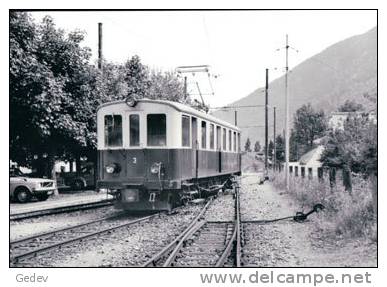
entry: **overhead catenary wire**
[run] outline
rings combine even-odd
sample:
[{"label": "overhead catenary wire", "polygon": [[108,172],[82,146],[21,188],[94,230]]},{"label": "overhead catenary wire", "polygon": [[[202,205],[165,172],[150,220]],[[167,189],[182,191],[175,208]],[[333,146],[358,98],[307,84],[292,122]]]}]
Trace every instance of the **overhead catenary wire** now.
[{"label": "overhead catenary wire", "polygon": [[[244,105],[240,106],[234,106],[216,107],[210,107],[210,110],[233,110],[247,108],[257,108],[255,107],[263,108],[266,106],[264,105]],[[268,105],[269,108],[273,108],[277,106],[274,106]],[[280,109],[276,108],[277,111],[282,109]]]},{"label": "overhead catenary wire", "polygon": [[[319,55],[320,54],[316,54],[311,57],[307,58],[307,60],[311,60],[316,62],[330,69],[336,73],[343,73],[343,71],[322,60],[318,57]],[[344,78],[348,81],[352,82],[354,84],[359,84],[357,80],[349,77]],[[292,49],[298,53],[303,54],[302,50],[296,49],[290,46],[288,47],[291,49]],[[302,61],[302,62],[296,65],[295,67],[296,67],[303,63],[305,61]],[[292,73],[294,69],[290,69],[288,73]],[[279,50],[278,48],[276,51]]]},{"label": "overhead catenary wire", "polygon": [[[249,125],[247,126],[237,126],[240,128],[258,128],[256,127],[260,128],[264,128],[266,126],[264,125]],[[273,125],[268,125],[268,127],[273,127]]]}]

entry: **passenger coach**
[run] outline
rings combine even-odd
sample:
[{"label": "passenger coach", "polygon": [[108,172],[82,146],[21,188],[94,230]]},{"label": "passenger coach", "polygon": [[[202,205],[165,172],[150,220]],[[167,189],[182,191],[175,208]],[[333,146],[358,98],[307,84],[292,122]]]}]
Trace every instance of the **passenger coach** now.
[{"label": "passenger coach", "polygon": [[137,101],[118,101],[105,104],[99,107],[97,113],[98,157],[98,175],[97,188],[106,189],[117,198],[116,206],[129,210],[170,210],[173,206],[178,205],[187,200],[225,184],[233,175],[240,175],[241,169],[240,146],[240,130],[235,126],[187,106],[179,103],[167,101],[142,99]]}]

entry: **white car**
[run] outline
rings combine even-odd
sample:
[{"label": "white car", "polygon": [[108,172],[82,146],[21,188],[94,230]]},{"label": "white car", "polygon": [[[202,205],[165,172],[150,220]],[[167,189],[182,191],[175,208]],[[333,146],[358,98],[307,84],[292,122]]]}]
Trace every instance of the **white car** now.
[{"label": "white car", "polygon": [[55,181],[49,179],[39,178],[35,178],[29,177],[24,174],[18,169],[12,168],[10,171],[10,199],[22,203],[28,202],[34,197],[41,201],[46,200],[49,196],[53,194],[56,187],[55,185]]}]

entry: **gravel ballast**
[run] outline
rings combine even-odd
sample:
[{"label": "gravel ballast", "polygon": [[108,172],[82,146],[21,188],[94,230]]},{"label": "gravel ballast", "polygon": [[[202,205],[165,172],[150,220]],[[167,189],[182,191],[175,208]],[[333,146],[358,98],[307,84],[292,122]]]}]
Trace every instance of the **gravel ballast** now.
[{"label": "gravel ballast", "polygon": [[80,224],[99,219],[110,216],[113,216],[121,212],[117,210],[112,206],[91,209],[80,211],[76,211],[68,213],[63,213],[54,215],[50,215],[18,221],[10,221],[10,240],[12,241],[35,235],[42,233],[77,225]]},{"label": "gravel ballast", "polygon": [[139,266],[145,262],[169,243],[181,232],[200,211],[203,205],[194,205],[180,209],[174,214],[170,215],[162,214],[149,220],[133,224],[128,227],[120,229],[114,232],[100,236],[96,236],[75,244],[66,246],[59,250],[54,250],[31,259],[28,259],[24,262],[20,262],[18,266],[25,266],[79,267],[122,267]]}]

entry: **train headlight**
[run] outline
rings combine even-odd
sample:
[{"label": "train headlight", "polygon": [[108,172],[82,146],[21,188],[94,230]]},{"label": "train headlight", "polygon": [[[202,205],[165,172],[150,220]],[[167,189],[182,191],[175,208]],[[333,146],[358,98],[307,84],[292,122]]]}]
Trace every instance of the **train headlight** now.
[{"label": "train headlight", "polygon": [[150,168],[150,172],[153,174],[158,174],[160,172],[161,164],[162,163],[153,163]]},{"label": "train headlight", "polygon": [[125,101],[128,106],[131,107],[135,107],[137,105],[136,96],[134,95],[133,97],[129,98],[130,97],[126,98],[126,100]]},{"label": "train headlight", "polygon": [[110,164],[106,166],[105,167],[106,172],[110,174],[117,173],[120,171],[120,166],[118,164],[114,163],[112,164]]}]

